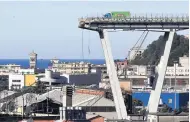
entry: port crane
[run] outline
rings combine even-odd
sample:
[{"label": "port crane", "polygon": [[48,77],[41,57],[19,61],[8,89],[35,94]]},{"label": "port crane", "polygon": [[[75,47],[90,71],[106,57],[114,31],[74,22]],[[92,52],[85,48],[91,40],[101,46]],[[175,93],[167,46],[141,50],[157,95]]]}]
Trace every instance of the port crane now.
[{"label": "port crane", "polygon": [[167,42],[166,43],[164,52],[159,64],[158,74],[157,75],[156,80],[150,95],[148,107],[147,112],[147,117],[148,121],[153,122],[158,122],[157,117],[156,115],[160,97],[161,92],[164,80],[169,56],[174,36],[175,32],[178,31],[182,30],[189,29],[189,18],[188,16],[184,17],[185,16],[179,17],[171,17],[163,16],[159,18],[151,16],[152,17],[140,17],[132,16],[129,18],[123,18],[115,19],[117,18],[111,19],[113,18],[96,17],[80,18],[79,21],[79,28],[90,30],[98,32],[101,40],[101,44],[103,49],[107,67],[110,80],[111,87],[115,104],[116,110],[118,117],[118,119],[123,120],[130,120],[130,117],[127,115],[126,108],[124,101],[121,94],[121,90],[118,79],[117,74],[115,67],[108,36],[108,30],[111,29],[118,30],[116,29],[121,29],[124,31],[135,31],[133,30],[140,31],[145,31],[164,32],[164,38]]}]

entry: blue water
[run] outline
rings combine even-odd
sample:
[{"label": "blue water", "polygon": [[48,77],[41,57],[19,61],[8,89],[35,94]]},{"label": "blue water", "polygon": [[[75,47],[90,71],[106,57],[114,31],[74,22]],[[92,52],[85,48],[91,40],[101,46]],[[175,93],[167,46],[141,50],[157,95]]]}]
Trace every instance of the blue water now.
[{"label": "blue water", "polygon": [[[23,68],[28,68],[29,66],[29,60],[27,59],[0,59],[0,65],[13,64],[21,65]],[[83,59],[85,60],[79,59],[60,59],[61,62],[73,62],[80,61],[89,62],[93,64],[105,64],[105,60],[103,59]],[[50,62],[50,59],[38,59],[37,62],[37,67],[41,69],[47,68]]]}]

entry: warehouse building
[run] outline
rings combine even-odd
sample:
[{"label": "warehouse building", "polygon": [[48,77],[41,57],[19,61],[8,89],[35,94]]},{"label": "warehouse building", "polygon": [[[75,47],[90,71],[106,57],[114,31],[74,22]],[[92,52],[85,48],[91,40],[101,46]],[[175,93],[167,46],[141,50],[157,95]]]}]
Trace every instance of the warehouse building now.
[{"label": "warehouse building", "polygon": [[[160,102],[160,104],[165,104],[172,108],[174,111],[174,109],[178,109],[182,107],[187,106],[187,105],[189,101],[189,92],[182,92],[184,91],[178,92],[173,92],[165,91],[161,93]],[[150,95],[150,92],[146,91],[135,91],[137,92],[133,92],[132,95],[133,99],[136,99],[142,101],[143,105],[143,106],[147,106],[148,104],[149,99]]]}]

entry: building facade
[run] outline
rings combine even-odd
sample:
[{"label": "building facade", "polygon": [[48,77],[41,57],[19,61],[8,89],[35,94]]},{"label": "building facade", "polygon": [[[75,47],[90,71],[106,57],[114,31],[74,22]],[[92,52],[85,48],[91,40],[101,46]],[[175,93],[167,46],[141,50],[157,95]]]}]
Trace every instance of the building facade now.
[{"label": "building facade", "polygon": [[127,75],[140,75],[144,76],[147,75],[148,69],[147,67],[149,66],[143,65],[130,65],[129,67],[128,65],[127,71]]},{"label": "building facade", "polygon": [[91,67],[91,72],[94,73],[101,72],[101,78],[102,80],[100,81],[107,82],[109,81],[108,71],[107,70],[106,64],[98,65],[96,65],[92,64]]},{"label": "building facade", "polygon": [[9,74],[9,78],[8,82],[10,91],[11,89],[15,89],[19,90],[17,89],[22,89],[25,85],[26,87],[31,86],[35,86],[36,84],[35,85],[36,79],[36,75],[34,74]]},{"label": "building facade", "polygon": [[[172,108],[174,111],[174,109],[178,109],[182,107],[187,106],[189,99],[189,92],[162,92],[160,98],[160,104],[165,104]],[[142,101],[143,105],[143,106],[147,106],[148,104],[149,99],[150,95],[150,92],[144,91],[140,91],[136,92],[133,92],[132,95],[133,99],[136,99]]]},{"label": "building facade", "polygon": [[6,75],[10,73],[14,73],[19,71],[21,69],[21,65],[12,64],[9,64],[5,65],[0,65],[0,75]]},{"label": "building facade", "polygon": [[179,57],[179,62],[175,64],[172,66],[168,66],[166,71],[166,75],[169,76],[176,76],[174,75],[179,76],[189,76],[189,57],[185,56],[181,57]]},{"label": "building facade", "polygon": [[51,69],[55,72],[60,72],[62,74],[86,74],[90,73],[91,66],[90,63],[80,62],[72,62],[74,63],[70,62],[60,62],[59,64],[59,60],[55,59],[54,59],[52,60],[51,61],[52,64]]},{"label": "building facade", "polygon": [[36,79],[36,75],[34,74],[28,74],[24,75],[24,86],[28,86],[26,87],[31,86],[35,86],[36,84],[35,85]]},{"label": "building facade", "polygon": [[24,87],[24,75],[18,74],[9,74],[9,87],[10,91],[12,89],[20,89]]},{"label": "building facade", "polygon": [[30,75],[35,74],[35,69],[20,69],[15,73],[18,74],[32,74]]}]

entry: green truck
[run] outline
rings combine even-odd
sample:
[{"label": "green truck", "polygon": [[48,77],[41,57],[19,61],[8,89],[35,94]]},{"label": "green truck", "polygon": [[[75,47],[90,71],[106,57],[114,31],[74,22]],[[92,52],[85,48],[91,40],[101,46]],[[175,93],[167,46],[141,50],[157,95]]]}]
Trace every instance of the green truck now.
[{"label": "green truck", "polygon": [[119,12],[114,12],[106,13],[104,16],[104,18],[112,19],[113,18],[130,18],[131,16],[130,12],[128,11],[121,11]]}]

